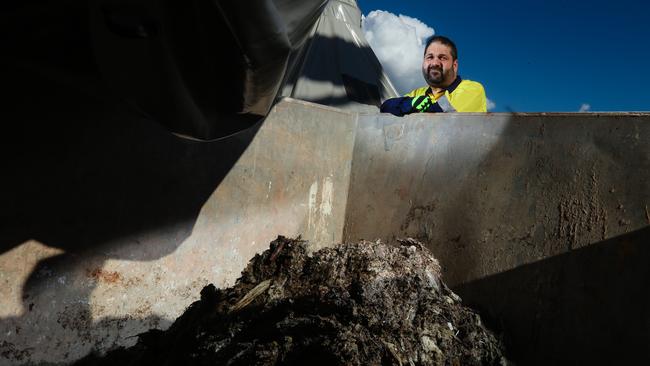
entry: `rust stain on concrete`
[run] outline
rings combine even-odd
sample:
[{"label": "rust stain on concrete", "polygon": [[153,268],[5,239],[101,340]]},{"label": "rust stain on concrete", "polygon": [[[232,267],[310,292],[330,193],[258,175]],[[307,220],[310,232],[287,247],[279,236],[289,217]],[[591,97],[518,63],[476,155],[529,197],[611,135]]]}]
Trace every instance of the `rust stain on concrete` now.
[{"label": "rust stain on concrete", "polygon": [[410,197],[410,193],[408,189],[403,187],[401,187],[394,190],[395,194],[403,201],[405,201],[409,199]]},{"label": "rust stain on concrete", "polygon": [[97,280],[102,281],[108,283],[116,283],[121,281],[122,279],[121,275],[117,272],[113,271],[105,271],[101,269],[88,270],[88,276]]}]

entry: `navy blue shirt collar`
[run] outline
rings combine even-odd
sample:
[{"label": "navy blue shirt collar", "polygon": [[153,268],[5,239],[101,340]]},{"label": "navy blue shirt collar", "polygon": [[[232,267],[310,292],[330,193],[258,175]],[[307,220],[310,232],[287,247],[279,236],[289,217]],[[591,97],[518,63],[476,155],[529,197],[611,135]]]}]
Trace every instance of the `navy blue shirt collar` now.
[{"label": "navy blue shirt collar", "polygon": [[[443,88],[443,92],[445,90],[449,92],[451,94],[458,86],[462,81],[462,79],[460,75],[457,75],[457,77],[447,88]],[[426,94],[433,94],[432,91],[432,90],[430,86]]]}]

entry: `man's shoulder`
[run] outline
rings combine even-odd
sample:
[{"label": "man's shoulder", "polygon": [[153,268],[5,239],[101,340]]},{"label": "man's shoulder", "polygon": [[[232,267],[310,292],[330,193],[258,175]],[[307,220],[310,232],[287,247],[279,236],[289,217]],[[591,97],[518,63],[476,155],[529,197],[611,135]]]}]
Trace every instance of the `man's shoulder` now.
[{"label": "man's shoulder", "polygon": [[459,88],[461,88],[465,90],[472,90],[484,92],[484,88],[482,84],[479,82],[471,80],[465,79],[463,79],[459,85]]},{"label": "man's shoulder", "polygon": [[410,97],[415,97],[425,95],[427,94],[427,90],[429,89],[429,86],[424,86],[413,90],[403,96]]},{"label": "man's shoulder", "polygon": [[[483,85],[479,82],[467,79],[462,79],[462,80],[456,89],[460,88],[463,90],[468,90],[480,92],[484,93],[484,89]],[[415,97],[419,96],[426,95],[429,89],[429,86],[422,86],[424,87],[417,88],[412,90],[408,93],[403,96],[410,97]]]},{"label": "man's shoulder", "polygon": [[454,92],[450,96],[450,100],[458,112],[487,112],[487,100],[484,88],[481,83],[471,80],[463,79]]}]

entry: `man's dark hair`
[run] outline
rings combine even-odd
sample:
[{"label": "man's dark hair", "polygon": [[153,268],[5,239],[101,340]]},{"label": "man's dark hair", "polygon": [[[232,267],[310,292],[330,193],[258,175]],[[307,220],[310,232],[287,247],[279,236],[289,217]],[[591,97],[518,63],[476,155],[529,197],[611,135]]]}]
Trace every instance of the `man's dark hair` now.
[{"label": "man's dark hair", "polygon": [[451,53],[453,60],[457,59],[458,54],[456,46],[453,41],[448,38],[444,36],[432,36],[427,39],[424,51],[426,55],[426,50],[429,46],[432,43],[437,42],[447,46],[451,49]]}]

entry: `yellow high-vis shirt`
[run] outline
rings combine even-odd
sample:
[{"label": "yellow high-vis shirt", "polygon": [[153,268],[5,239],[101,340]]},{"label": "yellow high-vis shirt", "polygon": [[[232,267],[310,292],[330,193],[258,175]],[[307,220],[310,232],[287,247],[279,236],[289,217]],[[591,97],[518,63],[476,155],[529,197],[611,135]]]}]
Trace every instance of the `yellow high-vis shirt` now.
[{"label": "yellow high-vis shirt", "polygon": [[437,102],[444,94],[452,106],[457,112],[487,112],[486,96],[483,86],[479,83],[474,81],[461,79],[459,74],[456,80],[442,92],[434,94],[429,86],[422,87],[413,90],[404,96],[413,97],[428,95]]}]

